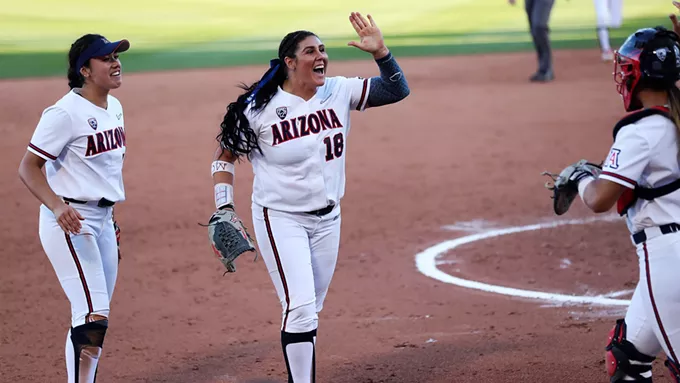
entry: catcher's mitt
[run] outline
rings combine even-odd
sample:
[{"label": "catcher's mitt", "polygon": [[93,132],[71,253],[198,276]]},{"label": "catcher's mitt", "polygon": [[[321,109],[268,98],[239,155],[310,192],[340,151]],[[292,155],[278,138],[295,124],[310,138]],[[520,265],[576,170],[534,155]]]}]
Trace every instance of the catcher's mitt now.
[{"label": "catcher's mitt", "polygon": [[544,172],[541,174],[550,176],[553,180],[546,182],[545,187],[554,192],[552,197],[554,201],[553,206],[554,211],[557,215],[561,215],[567,212],[578,193],[578,182],[589,176],[598,177],[602,170],[601,165],[591,163],[585,160],[581,160],[573,164],[568,166],[557,175],[549,172]]},{"label": "catcher's mitt", "polygon": [[208,226],[208,233],[214,252],[226,268],[228,273],[237,271],[234,264],[235,259],[245,252],[250,251],[256,252],[254,242],[246,230],[242,222],[231,207],[225,207],[216,211],[210,218]]}]

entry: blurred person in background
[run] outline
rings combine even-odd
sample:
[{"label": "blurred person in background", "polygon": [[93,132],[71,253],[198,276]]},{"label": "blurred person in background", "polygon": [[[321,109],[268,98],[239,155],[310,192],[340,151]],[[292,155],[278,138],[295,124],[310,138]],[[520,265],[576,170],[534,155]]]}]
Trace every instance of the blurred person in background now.
[{"label": "blurred person in background", "polygon": [[614,54],[610,44],[609,29],[614,28],[620,28],[622,24],[622,14],[623,0],[594,0],[596,15],[596,24],[597,34],[601,50],[601,57],[603,61],[610,62],[614,60]]},{"label": "blurred person in background", "polygon": [[[549,27],[548,25],[551,12],[554,4],[554,0],[525,0],[525,8],[529,22],[530,30],[538,59],[538,70],[530,77],[530,81],[535,82],[548,82],[554,80],[554,75],[552,61],[552,56],[549,37]],[[517,0],[508,0],[511,5],[515,5]]]}]

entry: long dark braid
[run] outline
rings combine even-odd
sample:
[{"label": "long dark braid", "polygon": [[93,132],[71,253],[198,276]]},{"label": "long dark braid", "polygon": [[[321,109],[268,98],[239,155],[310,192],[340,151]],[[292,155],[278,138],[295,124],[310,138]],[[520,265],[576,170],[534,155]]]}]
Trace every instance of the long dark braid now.
[{"label": "long dark braid", "polygon": [[239,96],[235,102],[230,103],[227,107],[227,111],[220,125],[221,129],[217,139],[223,150],[228,150],[233,155],[240,159],[243,154],[247,156],[255,149],[262,153],[261,149],[257,140],[257,136],[251,127],[245,113],[246,108],[251,104],[251,110],[256,112],[265,108],[277,91],[279,86],[282,86],[287,77],[287,69],[284,61],[286,57],[295,58],[295,53],[300,42],[310,36],[317,36],[313,33],[308,31],[296,31],[285,36],[279,45],[278,58],[270,61],[270,67],[260,80],[249,86],[242,84],[238,86],[246,92]]}]

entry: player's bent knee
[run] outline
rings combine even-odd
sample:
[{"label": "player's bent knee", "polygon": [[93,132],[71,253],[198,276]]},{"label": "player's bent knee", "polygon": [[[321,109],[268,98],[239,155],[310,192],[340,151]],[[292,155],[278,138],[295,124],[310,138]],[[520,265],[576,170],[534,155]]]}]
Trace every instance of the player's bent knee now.
[{"label": "player's bent knee", "polygon": [[666,367],[670,370],[671,376],[674,379],[673,382],[678,383],[680,383],[680,363],[679,365],[677,361],[670,360],[672,359],[667,359],[665,363],[664,363]]},{"label": "player's bent knee", "polygon": [[315,330],[318,326],[318,316],[316,310],[316,304],[313,302],[297,307],[288,311],[286,319],[284,317],[284,326],[283,331],[295,333],[303,333]]},{"label": "player's bent knee", "polygon": [[102,310],[97,310],[93,312],[88,312],[76,313],[72,318],[72,327],[77,327],[81,325],[96,321],[108,319],[109,313],[109,309],[100,309]]},{"label": "player's bent knee", "polygon": [[652,362],[654,361],[655,357],[644,354],[638,351],[634,345],[626,339],[626,325],[624,319],[619,319],[614,327],[609,334],[608,344],[606,348],[606,367],[611,383],[624,382],[651,383]]}]

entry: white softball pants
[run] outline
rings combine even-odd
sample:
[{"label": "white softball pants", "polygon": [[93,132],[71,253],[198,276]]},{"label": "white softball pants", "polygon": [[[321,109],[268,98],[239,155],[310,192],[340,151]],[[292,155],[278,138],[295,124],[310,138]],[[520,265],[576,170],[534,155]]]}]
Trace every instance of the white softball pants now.
[{"label": "white softball pants", "polygon": [[335,269],[339,247],[341,219],[339,205],[326,215],[321,217],[304,213],[290,213],[269,209],[253,203],[252,212],[254,230],[260,251],[282,306],[282,315],[281,330],[290,333],[302,333],[314,330],[318,327],[318,314],[321,310]]},{"label": "white softball pants", "polygon": [[112,219],[112,207],[103,208],[88,204],[75,204],[71,204],[83,217],[81,232],[77,235],[67,234],[60,228],[53,213],[45,206],[40,207],[39,233],[42,246],[52,265],[63,289],[71,305],[71,327],[82,325],[89,321],[91,315],[95,314],[109,317],[109,305],[114,289],[118,268],[118,251],[116,237]]},{"label": "white softball pants", "polygon": [[655,356],[663,349],[667,356],[677,362],[680,350],[680,232],[654,237],[643,243],[636,245],[639,262],[639,280],[625,318],[627,329],[627,339],[641,352],[650,356]]}]

